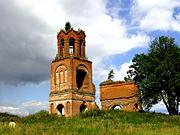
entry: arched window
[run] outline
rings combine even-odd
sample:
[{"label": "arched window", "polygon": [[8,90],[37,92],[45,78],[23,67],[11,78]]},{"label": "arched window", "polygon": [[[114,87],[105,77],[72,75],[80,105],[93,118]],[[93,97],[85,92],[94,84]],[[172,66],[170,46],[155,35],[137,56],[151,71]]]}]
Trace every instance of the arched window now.
[{"label": "arched window", "polygon": [[57,106],[58,114],[61,114],[63,116],[65,114],[64,111],[64,106],[61,104],[60,104]]},{"label": "arched window", "polygon": [[67,108],[66,111],[68,115],[70,112],[70,102],[68,100],[66,107]]},{"label": "arched window", "polygon": [[64,73],[64,77],[65,79],[64,81],[66,84],[67,80],[67,69]]},{"label": "arched window", "polygon": [[56,90],[60,90],[64,89],[66,85],[64,85],[65,81],[67,82],[68,81],[68,77],[67,73],[68,75],[67,71],[68,71],[66,66],[62,65],[61,64],[58,68],[57,66],[55,77],[54,76],[55,80],[55,82],[54,80],[56,87],[57,85]]},{"label": "arched window", "polygon": [[74,48],[75,40],[74,38],[70,38],[69,41],[69,54],[74,54],[75,50]]},{"label": "arched window", "polygon": [[62,85],[63,81],[63,72],[61,70],[60,75],[60,82]]},{"label": "arched window", "polygon": [[64,56],[64,49],[65,51],[64,46],[64,39],[61,39],[61,56]]},{"label": "arched window", "polygon": [[60,73],[56,72],[56,85],[59,85],[59,74]]}]

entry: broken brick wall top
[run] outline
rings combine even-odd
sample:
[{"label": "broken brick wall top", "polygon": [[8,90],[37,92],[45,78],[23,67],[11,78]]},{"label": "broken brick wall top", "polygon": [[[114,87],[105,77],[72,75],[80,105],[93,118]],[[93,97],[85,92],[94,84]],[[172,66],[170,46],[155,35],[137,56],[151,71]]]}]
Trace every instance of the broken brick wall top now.
[{"label": "broken brick wall top", "polygon": [[123,98],[127,98],[136,97],[138,92],[138,90],[137,85],[133,82],[129,82],[115,81],[115,82],[110,80],[108,81],[106,81],[100,84],[100,99],[101,101],[106,100],[118,99]]}]

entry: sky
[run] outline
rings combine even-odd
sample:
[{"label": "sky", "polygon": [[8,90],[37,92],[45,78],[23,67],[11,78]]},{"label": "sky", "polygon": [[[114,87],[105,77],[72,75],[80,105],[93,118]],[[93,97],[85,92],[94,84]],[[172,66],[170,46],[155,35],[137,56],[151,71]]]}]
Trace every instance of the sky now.
[{"label": "sky", "polygon": [[[93,80],[96,86],[96,101],[100,106],[99,95],[99,83],[107,79],[108,72],[112,69],[114,70],[115,74],[114,80],[123,80],[129,65],[132,63],[131,61],[135,54],[147,52],[149,43],[155,38],[163,35],[173,37],[178,45],[180,45],[180,0],[123,0],[37,0],[0,0],[0,112],[7,112],[24,116],[42,110],[48,110],[48,99],[50,91],[50,64],[57,52],[57,34],[64,26],[67,21],[69,21],[74,29],[80,28],[86,32],[86,52],[87,56],[93,63]],[[162,102],[152,108],[153,111],[167,112]]]}]

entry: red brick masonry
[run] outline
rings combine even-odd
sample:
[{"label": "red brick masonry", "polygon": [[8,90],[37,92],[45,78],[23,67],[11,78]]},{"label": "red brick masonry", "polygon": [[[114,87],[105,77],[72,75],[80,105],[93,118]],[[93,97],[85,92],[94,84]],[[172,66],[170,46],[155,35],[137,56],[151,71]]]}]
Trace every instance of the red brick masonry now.
[{"label": "red brick masonry", "polygon": [[68,31],[61,30],[58,34],[57,37],[58,42],[57,44],[58,52],[58,56],[55,61],[54,59],[51,64],[50,83],[49,107],[49,113],[52,114],[64,115],[66,117],[70,117],[79,115],[80,112],[87,110],[92,110],[97,109],[97,106],[95,102],[95,87],[92,80],[92,62],[88,60],[85,56],[85,34],[83,30],[77,31],[76,31],[72,29]]},{"label": "red brick masonry", "polygon": [[140,110],[141,108],[141,104],[139,101],[138,94],[138,90],[137,85],[133,82],[129,82],[117,81],[107,80],[109,81],[102,82],[100,85],[100,97],[102,109],[106,110],[111,109],[113,109],[118,106],[121,110],[130,111]]}]

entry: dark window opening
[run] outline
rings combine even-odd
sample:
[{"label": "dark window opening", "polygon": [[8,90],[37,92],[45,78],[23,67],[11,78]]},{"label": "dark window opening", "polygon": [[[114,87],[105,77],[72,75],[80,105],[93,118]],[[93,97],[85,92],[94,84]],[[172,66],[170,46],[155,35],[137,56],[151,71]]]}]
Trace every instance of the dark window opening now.
[{"label": "dark window opening", "polygon": [[57,107],[57,109],[61,115],[64,115],[64,106],[61,104],[60,103]]},{"label": "dark window opening", "polygon": [[61,39],[61,56],[65,55],[64,54],[64,39]]},{"label": "dark window opening", "polygon": [[76,83],[79,90],[82,86],[85,79],[87,73],[83,70],[77,70],[76,79]]},{"label": "dark window opening", "polygon": [[74,46],[75,42],[74,38],[70,38],[69,41],[69,54],[74,54],[75,51]]},{"label": "dark window opening", "polygon": [[84,104],[83,103],[80,107],[80,112],[82,112],[86,110],[87,106]]},{"label": "dark window opening", "polygon": [[136,98],[134,101],[134,105],[135,109],[138,109],[138,100]]}]

